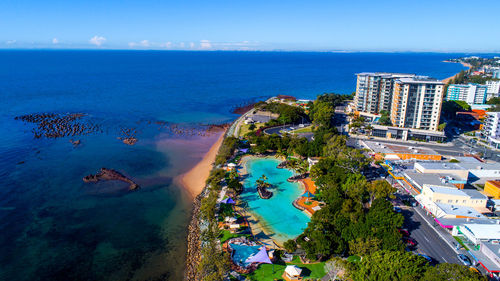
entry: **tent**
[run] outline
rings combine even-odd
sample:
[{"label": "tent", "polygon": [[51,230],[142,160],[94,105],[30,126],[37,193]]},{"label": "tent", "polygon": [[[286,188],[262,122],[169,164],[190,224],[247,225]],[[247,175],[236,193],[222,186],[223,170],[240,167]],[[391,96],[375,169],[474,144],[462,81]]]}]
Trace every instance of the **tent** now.
[{"label": "tent", "polygon": [[224,199],[220,202],[222,203],[227,204],[235,204],[235,202],[232,198],[228,197]]},{"label": "tent", "polygon": [[238,166],[234,163],[230,163],[226,166],[231,167],[235,167]]},{"label": "tent", "polygon": [[262,246],[259,251],[255,254],[249,257],[248,258],[245,262],[246,264],[257,263],[263,263],[272,264],[271,260],[270,260],[266,250],[265,246]]}]

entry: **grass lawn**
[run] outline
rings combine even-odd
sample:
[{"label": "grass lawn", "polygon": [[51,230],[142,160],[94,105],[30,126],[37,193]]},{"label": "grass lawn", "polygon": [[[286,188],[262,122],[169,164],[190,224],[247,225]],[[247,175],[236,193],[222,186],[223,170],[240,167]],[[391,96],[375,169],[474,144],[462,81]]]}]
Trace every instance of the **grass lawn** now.
[{"label": "grass lawn", "polygon": [[250,234],[244,234],[232,233],[228,230],[221,230],[222,234],[219,237],[221,244],[230,239],[233,238],[244,236],[250,236]]},{"label": "grass lawn", "polygon": [[312,132],[313,125],[312,127],[312,125],[307,127],[301,128],[300,128],[291,132],[292,133],[307,133]]},{"label": "grass lawn", "polygon": [[324,262],[317,263],[311,264],[304,264],[300,263],[300,259],[298,257],[294,257],[293,261],[289,263],[280,262],[280,264],[274,264],[274,275],[273,272],[273,264],[261,264],[257,270],[247,276],[252,280],[264,281],[283,280],[281,276],[284,272],[286,265],[296,265],[302,269],[302,275],[304,278],[304,280],[313,279],[313,280],[322,278],[326,274],[324,270]]},{"label": "grass lawn", "polygon": [[[244,136],[251,131],[249,129],[250,125],[251,124],[244,124],[242,123],[239,130],[239,136]],[[264,124],[262,123],[257,123],[255,124],[256,128],[252,131],[257,131],[259,128],[264,126]]]}]

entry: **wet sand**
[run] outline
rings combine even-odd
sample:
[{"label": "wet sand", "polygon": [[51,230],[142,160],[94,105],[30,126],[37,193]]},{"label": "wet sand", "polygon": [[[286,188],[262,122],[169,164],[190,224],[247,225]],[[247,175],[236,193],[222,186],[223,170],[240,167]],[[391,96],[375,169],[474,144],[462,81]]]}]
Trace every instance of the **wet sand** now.
[{"label": "wet sand", "polygon": [[224,136],[225,130],[220,135],[216,142],[211,146],[210,150],[206,153],[201,161],[195,165],[192,169],[185,173],[177,177],[176,180],[179,184],[183,186],[190,195],[193,198],[200,194],[205,186],[205,182],[208,177],[211,170],[216,157],[218,151],[222,143]]}]

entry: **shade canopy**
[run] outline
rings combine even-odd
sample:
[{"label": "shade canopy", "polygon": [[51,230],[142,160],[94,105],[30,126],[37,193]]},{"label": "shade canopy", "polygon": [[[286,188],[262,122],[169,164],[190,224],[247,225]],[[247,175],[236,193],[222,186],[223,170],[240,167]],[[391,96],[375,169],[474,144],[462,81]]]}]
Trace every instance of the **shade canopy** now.
[{"label": "shade canopy", "polygon": [[308,191],[306,191],[303,195],[302,193],[302,197],[305,197],[310,198],[315,197],[315,195]]},{"label": "shade canopy", "polygon": [[255,254],[249,257],[245,262],[246,264],[257,263],[263,263],[272,264],[267,252],[265,246],[262,246],[259,251]]},{"label": "shade canopy", "polygon": [[230,197],[228,197],[226,198],[221,201],[221,203],[228,204],[235,204],[235,201]]},{"label": "shade canopy", "polygon": [[230,163],[229,162],[228,167],[235,167],[238,166],[234,163]]}]

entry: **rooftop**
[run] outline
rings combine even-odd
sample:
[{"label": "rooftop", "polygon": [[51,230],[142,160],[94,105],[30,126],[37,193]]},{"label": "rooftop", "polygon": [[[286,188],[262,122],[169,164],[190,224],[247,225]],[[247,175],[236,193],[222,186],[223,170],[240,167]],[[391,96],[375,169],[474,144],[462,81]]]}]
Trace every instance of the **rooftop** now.
[{"label": "rooftop", "polygon": [[471,207],[466,206],[454,205],[442,203],[434,203],[445,213],[451,215],[466,217],[471,217],[481,219],[486,217],[473,208]]},{"label": "rooftop", "polygon": [[426,76],[417,76],[413,77],[407,77],[399,78],[398,81],[405,84],[429,84],[444,85],[444,83],[440,80]]},{"label": "rooftop", "polygon": [[420,173],[413,171],[406,171],[404,174],[410,181],[416,184],[421,188],[425,184],[431,185],[444,186],[453,188],[456,186],[450,181],[462,181],[462,179],[458,179],[455,175],[449,174],[428,174]]},{"label": "rooftop", "polygon": [[468,197],[472,199],[487,199],[488,197],[478,191],[474,189],[461,189],[453,188],[438,186],[429,186],[429,189],[434,192],[437,193],[445,194],[449,195],[460,196]]},{"label": "rooftop", "polygon": [[379,72],[361,72],[363,73],[358,73],[355,75],[362,76],[380,76],[386,78],[391,78],[410,77],[414,77],[417,75],[413,74],[397,73]]},{"label": "rooftop", "polygon": [[369,149],[376,153],[382,153],[389,154],[387,153],[406,154],[417,154],[434,155],[438,155],[438,153],[431,149],[419,147],[406,146],[393,144],[376,142],[368,141],[364,141],[365,146]]},{"label": "rooftop", "polygon": [[478,239],[489,240],[500,239],[500,224],[472,224],[468,223],[463,225],[465,227]]},{"label": "rooftop", "polygon": [[420,165],[423,169],[440,170],[500,170],[500,164],[491,162],[487,163],[478,162],[475,163],[471,162],[449,163],[451,162],[417,162],[416,164]]}]

